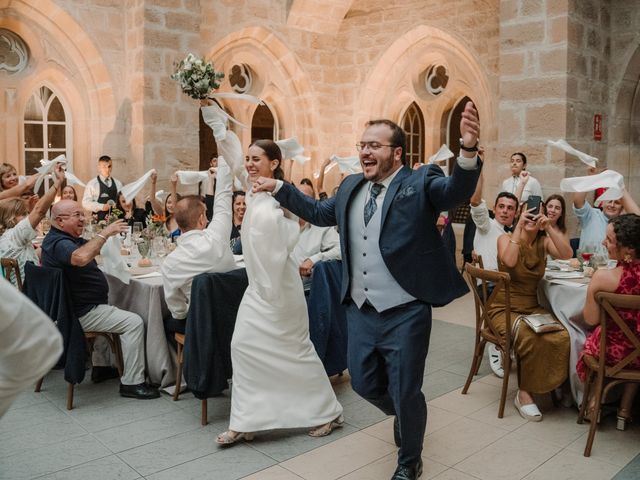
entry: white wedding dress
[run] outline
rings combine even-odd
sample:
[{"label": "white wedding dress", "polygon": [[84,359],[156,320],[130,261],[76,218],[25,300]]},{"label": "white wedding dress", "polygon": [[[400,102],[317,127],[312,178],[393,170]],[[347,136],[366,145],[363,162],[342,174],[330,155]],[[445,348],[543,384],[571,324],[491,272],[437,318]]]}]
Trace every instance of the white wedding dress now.
[{"label": "white wedding dress", "polygon": [[243,220],[242,237],[243,251],[249,284],[240,305],[231,344],[233,371],[230,429],[239,432],[252,432],[272,429],[309,427],[323,425],[341,415],[342,407],[337,400],[322,364],[309,337],[308,316],[302,283],[296,266],[289,256],[295,245],[299,230],[297,223],[286,218],[277,201],[267,193],[252,194],[247,192],[247,209]]}]

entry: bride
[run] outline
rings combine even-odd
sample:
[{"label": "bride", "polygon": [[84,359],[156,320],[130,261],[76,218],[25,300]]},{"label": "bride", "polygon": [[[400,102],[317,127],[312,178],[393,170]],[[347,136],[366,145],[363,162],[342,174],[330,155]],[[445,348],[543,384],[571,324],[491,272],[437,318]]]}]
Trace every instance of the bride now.
[{"label": "bride", "polygon": [[[246,198],[247,208],[243,221],[243,252],[249,283],[239,309],[231,344],[233,371],[230,423],[229,429],[216,437],[217,444],[229,445],[241,440],[252,440],[253,432],[281,428],[317,427],[308,433],[312,436],[325,436],[343,424],[342,407],[337,400],[321,363],[310,340],[307,309],[298,269],[289,256],[296,242],[299,230],[297,223],[286,218],[278,202],[267,193],[252,194],[249,187]],[[281,150],[272,140],[258,140],[250,146],[248,159],[245,164],[249,185],[260,176],[282,179]],[[237,163],[236,158],[227,161]]]}]

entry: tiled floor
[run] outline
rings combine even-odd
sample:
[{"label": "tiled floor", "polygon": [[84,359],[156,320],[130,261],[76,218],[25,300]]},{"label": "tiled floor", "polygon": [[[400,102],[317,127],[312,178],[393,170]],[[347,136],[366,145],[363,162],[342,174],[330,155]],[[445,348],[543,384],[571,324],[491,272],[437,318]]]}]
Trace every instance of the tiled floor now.
[{"label": "tiled floor", "polygon": [[[200,427],[200,403],[188,393],[175,403],[166,395],[156,400],[143,402],[118,397],[116,381],[97,385],[85,384],[76,388],[75,407],[70,413],[65,410],[66,386],[59,371],[47,375],[42,393],[25,392],[0,422],[0,479],[72,479],[124,480],[144,478],[152,480],[176,479],[319,480],[388,480],[395,468],[396,452],[392,436],[392,421],[353,392],[347,382],[335,386],[336,392],[345,410],[346,426],[326,438],[316,439],[307,436],[305,431],[280,431],[261,434],[252,442],[221,450],[213,442],[215,434],[226,429],[230,402],[228,395],[209,400],[209,426]],[[634,479],[640,477],[640,428],[633,426],[630,431],[616,432],[613,417],[605,418],[596,438],[591,459],[582,456],[588,425],[576,425],[576,411],[569,409],[555,409],[542,399],[545,417],[542,423],[525,422],[512,405],[515,383],[513,376],[504,419],[497,419],[500,380],[490,375],[485,362],[466,396],[459,394],[469,368],[473,338],[473,308],[467,297],[434,312],[434,324],[423,389],[429,402],[429,415],[423,455],[425,470],[422,479],[452,480],[457,479]]]}]

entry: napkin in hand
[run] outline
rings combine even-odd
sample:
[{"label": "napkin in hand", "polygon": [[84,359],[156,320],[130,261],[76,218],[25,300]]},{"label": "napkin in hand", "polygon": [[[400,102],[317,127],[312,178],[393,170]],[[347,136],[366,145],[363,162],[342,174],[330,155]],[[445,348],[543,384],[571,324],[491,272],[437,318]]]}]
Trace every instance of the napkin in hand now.
[{"label": "napkin in hand", "polygon": [[67,161],[64,155],[60,155],[52,160],[48,160],[42,159],[40,162],[41,166],[34,169],[38,172],[38,177],[34,186],[34,192],[38,192],[46,176],[52,172],[55,165],[61,163],[66,165]]},{"label": "napkin in hand", "polygon": [[558,139],[560,140],[554,141],[548,140],[548,144],[564,151],[569,154],[573,155],[579,158],[582,162],[591,167],[595,167],[598,160],[598,158],[592,156],[578,150],[573,147],[569,144],[563,139]]},{"label": "napkin in hand", "polygon": [[188,171],[180,170],[176,172],[176,174],[181,184],[188,185],[198,184],[199,183],[208,180],[208,171]]},{"label": "napkin in hand", "polygon": [[310,160],[310,158],[303,155],[304,151],[304,147],[300,144],[295,136],[290,138],[286,139],[279,140],[275,142],[281,150],[283,159],[292,159],[301,164],[303,164]]},{"label": "napkin in hand", "polygon": [[[330,158],[332,162],[337,165],[341,172],[348,174],[358,173],[362,172],[360,161],[358,156],[340,157],[334,154]],[[326,174],[332,166],[330,166],[325,169]]]},{"label": "napkin in hand", "polygon": [[151,176],[157,170],[151,169],[141,177],[137,180],[122,187],[121,192],[124,197],[126,202],[131,202],[142,189]]},{"label": "napkin in hand", "polygon": [[598,188],[607,188],[608,190],[597,199],[597,202],[622,198],[624,187],[624,177],[620,174],[612,170],[606,170],[600,174],[577,177],[566,178],[560,181],[560,188],[562,192],[587,192],[592,191]]},{"label": "napkin in hand", "polygon": [[434,164],[448,160],[450,158],[454,157],[454,154],[449,148],[446,144],[442,144],[439,150],[433,155],[429,159],[429,164]]},{"label": "napkin in hand", "polygon": [[131,274],[127,265],[121,255],[121,244],[118,236],[110,236],[101,249],[100,253],[103,259],[103,271],[108,274],[120,279],[123,283],[128,284],[130,283]]}]

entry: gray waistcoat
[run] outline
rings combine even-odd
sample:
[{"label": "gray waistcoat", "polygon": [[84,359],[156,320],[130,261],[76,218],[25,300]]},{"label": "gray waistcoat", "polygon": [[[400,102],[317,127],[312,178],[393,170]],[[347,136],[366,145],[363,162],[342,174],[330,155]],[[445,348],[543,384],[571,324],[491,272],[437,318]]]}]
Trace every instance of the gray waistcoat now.
[{"label": "gray waistcoat", "polygon": [[378,312],[415,300],[413,296],[406,292],[396,281],[387,268],[380,252],[379,241],[381,226],[381,217],[382,207],[381,203],[365,228],[363,211],[367,192],[367,183],[356,194],[350,208],[349,217],[349,241],[351,284],[351,297],[359,308],[367,299]]}]

